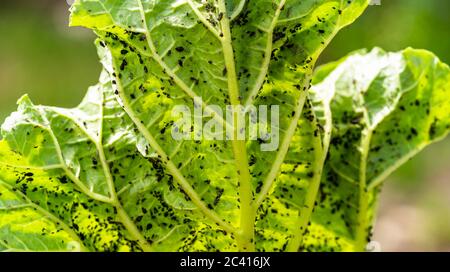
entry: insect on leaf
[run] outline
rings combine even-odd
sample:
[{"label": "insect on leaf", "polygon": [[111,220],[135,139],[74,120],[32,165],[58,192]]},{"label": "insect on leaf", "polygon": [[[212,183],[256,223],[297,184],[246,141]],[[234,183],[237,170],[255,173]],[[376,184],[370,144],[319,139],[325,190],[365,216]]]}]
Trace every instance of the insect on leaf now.
[{"label": "insect on leaf", "polygon": [[[377,196],[383,180],[398,167],[429,144],[445,137],[450,129],[448,90],[450,79],[449,68],[429,52],[410,49],[397,53],[387,53],[379,49],[356,52],[339,61],[323,66],[312,76],[316,60],[338,31],[353,22],[367,8],[368,0],[208,0],[76,0],[71,9],[71,25],[91,28],[98,36],[96,44],[103,69],[99,84],[90,88],[83,102],[77,108],[67,109],[35,105],[26,95],[19,100],[19,108],[3,123],[0,147],[0,251],[332,251],[363,250],[370,236]],[[185,123],[179,123],[180,107],[190,113]],[[237,124],[241,114],[247,115],[242,128]],[[260,109],[270,109],[270,114],[262,115]],[[184,137],[173,137],[181,130]],[[228,115],[228,109],[239,108]],[[256,132],[256,138],[247,137]]]},{"label": "insect on leaf", "polygon": [[[112,251],[151,250],[163,251],[262,250],[277,249],[266,245],[267,233],[254,239],[254,226],[266,204],[261,204],[276,186],[274,181],[297,130],[297,125],[302,115],[312,70],[318,56],[338,30],[355,20],[368,4],[366,0],[342,1],[148,1],[143,0],[109,1],[82,0],[74,2],[70,24],[92,28],[100,36],[97,45],[105,71],[98,85],[91,88],[82,104],[74,110],[34,105],[26,95],[19,102],[19,109],[8,118],[2,127],[3,138],[0,157],[2,189],[17,197],[34,211],[32,216],[41,216],[48,225],[49,237],[61,239],[59,247],[48,246],[47,250],[62,250],[72,240],[80,250]],[[199,108],[227,127],[230,123],[217,115],[229,105],[256,106],[280,105],[279,143],[266,152],[260,151],[268,139],[220,141],[216,140],[176,141],[169,135],[173,122],[172,109],[179,104]],[[9,242],[2,245],[2,250],[46,250],[46,248],[29,245],[18,246]],[[291,230],[266,224],[262,218],[259,227],[269,232],[284,233]],[[6,221],[1,232],[3,236],[23,235]],[[7,206],[1,210],[2,216],[9,216],[16,212],[15,206]],[[196,97],[203,98],[197,104],[192,101]],[[63,236],[51,236],[57,231]],[[22,231],[35,233],[38,229]]]}]

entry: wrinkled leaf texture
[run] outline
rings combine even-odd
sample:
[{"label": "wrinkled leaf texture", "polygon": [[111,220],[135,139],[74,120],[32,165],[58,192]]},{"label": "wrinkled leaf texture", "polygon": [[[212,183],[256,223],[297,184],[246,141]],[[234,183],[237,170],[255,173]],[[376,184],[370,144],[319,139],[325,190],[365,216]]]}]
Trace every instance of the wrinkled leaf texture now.
[{"label": "wrinkled leaf texture", "polygon": [[[448,89],[449,69],[430,53],[411,49],[398,53],[386,53],[378,49],[368,52],[359,52],[318,69],[308,94],[314,64],[322,51],[338,30],[354,21],[368,5],[366,0],[335,1],[222,1],[78,0],[72,7],[71,25],[92,28],[99,37],[96,43],[104,69],[99,84],[90,88],[83,102],[75,109],[66,109],[34,105],[28,97],[20,98],[18,111],[12,114],[2,126],[3,140],[0,144],[0,250],[27,251],[299,251],[363,250],[370,233],[378,190],[385,177],[428,144],[444,137],[449,129]],[[230,105],[281,105],[279,149],[269,152],[261,152],[262,141],[177,141],[170,136],[175,117],[170,113],[176,105],[199,107],[217,121],[227,123],[213,114]],[[191,99],[201,96],[204,102],[195,106]]]}]

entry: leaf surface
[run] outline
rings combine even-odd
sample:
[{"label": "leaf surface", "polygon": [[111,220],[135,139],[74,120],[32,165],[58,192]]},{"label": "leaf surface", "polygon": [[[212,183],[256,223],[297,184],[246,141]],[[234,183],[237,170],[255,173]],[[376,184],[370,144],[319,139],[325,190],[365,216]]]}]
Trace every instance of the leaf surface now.
[{"label": "leaf surface", "polygon": [[[234,233],[238,247],[242,250],[253,250],[253,230],[259,208],[263,201],[273,190],[275,181],[293,138],[298,132],[297,127],[302,115],[311,72],[319,55],[338,30],[354,21],[368,5],[366,1],[143,1],[77,1],[72,8],[71,25],[93,28],[101,39],[100,47],[102,62],[109,73],[119,100],[147,143],[141,150],[146,150],[160,158],[166,175],[172,176],[174,181],[189,198],[192,206],[199,210],[210,220],[209,224],[218,225],[228,233]],[[280,144],[269,151],[261,151],[266,141],[197,141],[175,141],[171,136],[170,126],[176,121],[170,113],[176,105],[188,105],[192,111],[198,106],[218,122],[230,125],[228,121],[217,117],[219,111],[224,112],[227,105],[240,105],[257,107],[261,105],[280,105],[279,136],[269,135]],[[278,228],[277,232],[285,233],[294,230],[269,223],[261,223],[264,229]],[[263,235],[256,239],[256,250],[275,250],[264,246],[257,247],[268,237]],[[203,100],[197,105],[191,102],[197,96]],[[259,127],[268,123],[258,123]],[[238,229],[242,234],[236,235]],[[303,186],[297,183],[294,187]]]},{"label": "leaf surface", "polygon": [[450,130],[450,68],[431,53],[424,50],[407,49],[397,53],[389,53],[377,48],[370,52],[362,51],[354,53],[336,62],[320,67],[316,73],[311,91],[314,110],[323,130],[322,136],[329,151],[326,161],[321,185],[312,219],[313,224],[306,232],[302,249],[311,251],[324,250],[352,250],[363,251],[370,239],[378,195],[383,181],[395,170],[427,146],[447,136]]},{"label": "leaf surface", "polygon": [[[50,213],[73,229],[86,250],[227,251],[243,250],[282,251],[293,247],[298,239],[297,221],[285,218],[298,215],[313,194],[305,194],[304,190],[318,183],[313,178],[320,175],[321,145],[311,106],[305,103],[312,73],[317,58],[338,31],[355,20],[367,6],[368,0],[253,1],[137,0],[77,0],[72,7],[71,25],[92,28],[100,38],[96,42],[104,71],[100,84],[92,88],[81,105],[73,110],[34,105],[26,96],[19,101],[19,110],[8,118],[2,128],[4,140],[0,160],[3,166],[0,176],[10,187],[20,188],[30,201]],[[265,135],[279,145],[268,146],[268,140],[262,136],[254,141],[239,140],[174,140],[171,133],[177,117],[171,114],[177,105],[185,105],[193,112],[200,109],[217,123],[229,127],[236,115],[230,121],[218,115],[230,105],[252,107],[280,105],[279,135],[270,129]],[[28,173],[33,173],[41,183],[20,179]],[[257,127],[269,127],[269,121],[258,121]],[[233,130],[224,137],[237,136],[239,130]],[[196,129],[188,133],[196,139]],[[308,221],[309,216],[301,216],[300,221]],[[199,96],[201,101],[193,102]]]}]

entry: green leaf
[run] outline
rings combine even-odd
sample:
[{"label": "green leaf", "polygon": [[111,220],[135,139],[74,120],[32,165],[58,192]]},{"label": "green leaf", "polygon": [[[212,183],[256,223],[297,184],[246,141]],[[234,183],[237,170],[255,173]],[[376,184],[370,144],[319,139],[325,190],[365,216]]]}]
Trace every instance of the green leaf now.
[{"label": "green leaf", "polygon": [[[76,234],[56,217],[38,206],[20,192],[2,181],[0,181],[0,251],[78,251],[83,250],[81,242]],[[30,177],[25,176],[24,179],[30,179]]]},{"label": "green leaf", "polygon": [[[3,123],[0,148],[0,250],[68,251],[298,251],[363,250],[369,235],[379,188],[384,178],[425,146],[446,136],[449,129],[449,102],[446,97],[450,69],[428,52],[409,49],[399,53],[386,53],[378,49],[370,53],[358,52],[316,71],[309,99],[308,95],[313,69],[318,57],[338,31],[354,21],[368,5],[368,0],[343,1],[339,0],[219,0],[215,1],[181,0],[77,0],[71,9],[71,25],[92,28],[98,36],[96,43],[104,69],[98,85],[90,88],[83,102],[74,110],[34,105],[26,95],[19,102],[19,109]],[[270,127],[265,135],[255,140],[201,138],[197,133],[202,123],[189,126],[187,133],[192,139],[175,139],[172,134],[178,123],[178,116],[172,113],[181,104],[198,116],[202,113],[210,117],[200,121],[233,128],[229,133],[216,132],[209,136],[223,137],[240,136],[240,130],[233,127],[239,113],[232,114],[230,120],[221,115],[230,106],[243,106],[251,116],[253,107],[280,106],[279,122],[272,128],[273,120],[258,120],[253,129]],[[247,128],[254,122],[249,117]]]},{"label": "green leaf", "polygon": [[[81,1],[75,2],[72,8],[71,25],[93,28],[99,37],[99,50],[103,65],[110,75],[115,91],[121,104],[144,140],[139,148],[143,156],[156,156],[163,175],[171,177],[180,191],[188,197],[188,205],[207,218],[206,224],[214,229],[218,228],[226,231],[217,241],[228,239],[232,249],[237,246],[241,250],[282,250],[284,247],[266,246],[266,240],[271,238],[264,235],[254,238],[255,216],[268,209],[269,203],[260,207],[273,190],[276,179],[291,143],[298,132],[297,127],[302,115],[311,73],[317,58],[335,34],[358,17],[369,3],[365,0],[345,1],[223,1],[143,1],[139,0],[121,1]],[[228,122],[216,114],[230,105],[257,106],[264,105],[280,105],[279,144],[269,151],[261,152],[264,141],[177,141],[172,138],[170,129],[176,120],[171,114],[176,105],[187,105],[192,111],[196,108],[192,100],[197,97],[203,98],[199,106],[217,122],[229,126]],[[290,237],[296,227],[279,227],[260,218],[259,228]],[[211,247],[211,242],[199,238],[204,244],[198,248],[204,250]],[[304,186],[295,182],[294,187]]]},{"label": "green leaf", "polygon": [[[6,120],[2,127],[3,140],[0,150],[0,179],[8,186],[21,192],[27,199],[41,210],[60,220],[62,225],[76,233],[82,249],[103,251],[114,250],[138,250],[147,246],[147,242],[137,230],[119,202],[116,191],[127,184],[119,174],[123,169],[111,167],[119,160],[124,165],[128,162],[120,157],[135,154],[135,138],[131,123],[122,112],[121,108],[112,96],[111,84],[102,76],[101,83],[90,89],[84,101],[76,109],[65,109],[33,105],[29,98],[25,96],[19,102],[19,109]],[[112,169],[119,175],[113,177],[111,173]],[[8,232],[3,232],[4,237],[9,237]]]},{"label": "green leaf", "polygon": [[323,130],[325,149],[329,148],[320,190],[312,219],[312,226],[308,228],[301,249],[314,251],[321,250],[352,250],[363,251],[370,238],[378,194],[386,177],[428,145],[446,137],[450,130],[450,69],[431,53],[423,50],[408,49],[397,53],[387,53],[380,49],[375,49],[370,52],[360,51],[318,69],[311,90],[314,109]]}]

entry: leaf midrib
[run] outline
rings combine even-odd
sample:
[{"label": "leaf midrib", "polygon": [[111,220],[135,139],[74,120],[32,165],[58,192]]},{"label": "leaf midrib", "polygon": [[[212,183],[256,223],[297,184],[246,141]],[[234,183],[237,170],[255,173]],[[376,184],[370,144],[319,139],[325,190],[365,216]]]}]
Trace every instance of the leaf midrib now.
[{"label": "leaf midrib", "polygon": [[[236,127],[238,123],[239,114],[238,109],[233,109],[233,133],[232,146],[239,183],[240,213],[240,224],[239,235],[236,239],[241,250],[244,251],[255,251],[254,240],[255,213],[253,209],[253,193],[247,153],[246,140],[239,140],[238,136],[239,132]],[[221,40],[228,80],[228,93],[232,106],[242,106],[241,102],[239,82],[236,71],[236,63],[235,59],[229,18],[227,14],[226,6],[224,0],[219,0],[219,11],[224,15],[221,21],[221,25],[223,38]]]},{"label": "leaf midrib", "polygon": [[260,72],[254,85],[249,94],[245,103],[246,107],[253,105],[257,95],[265,81],[269,68],[272,55],[273,45],[273,32],[278,23],[278,20],[282,10],[287,0],[282,0],[278,6],[271,24],[267,32],[268,38],[267,36],[267,41],[266,48],[264,54],[264,58],[262,66],[263,67]]}]

